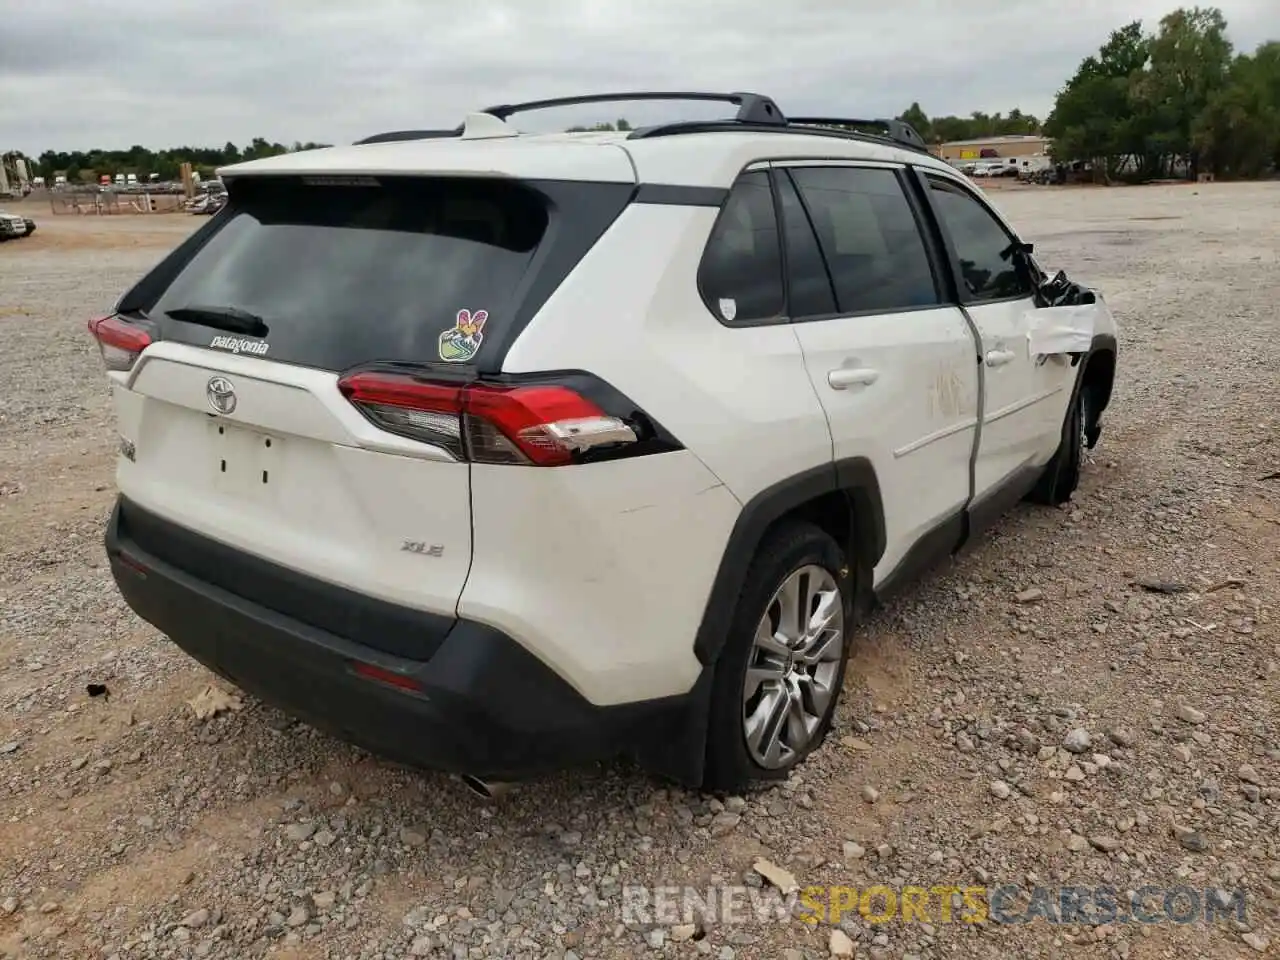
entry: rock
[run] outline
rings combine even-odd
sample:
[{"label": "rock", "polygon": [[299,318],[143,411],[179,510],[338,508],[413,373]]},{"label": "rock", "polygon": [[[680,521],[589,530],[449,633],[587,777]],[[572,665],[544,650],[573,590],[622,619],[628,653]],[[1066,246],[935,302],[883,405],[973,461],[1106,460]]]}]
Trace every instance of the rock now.
[{"label": "rock", "polygon": [[1081,852],[1087,849],[1090,845],[1089,840],[1083,836],[1078,834],[1072,834],[1067,841],[1066,845],[1068,850],[1075,852]]},{"label": "rock", "polygon": [[317,846],[324,848],[331,846],[336,840],[336,836],[330,831],[325,829],[317,832],[314,837],[314,841]]},{"label": "rock", "polygon": [[1086,777],[1086,775],[1079,765],[1073,764],[1065,772],[1064,776],[1068,781],[1077,782],[1083,781]]},{"label": "rock", "polygon": [[332,908],[336,902],[337,896],[333,891],[318,892],[313,898],[313,901],[317,910],[326,912]]},{"label": "rock", "polygon": [[1137,733],[1130,728],[1122,726],[1118,726],[1108,730],[1108,738],[1118,746],[1125,748],[1132,747],[1137,741]]},{"label": "rock", "polygon": [[831,931],[828,946],[830,957],[854,957],[854,942],[841,930],[837,928]]},{"label": "rock", "polygon": [[411,944],[409,950],[409,955],[413,957],[428,957],[435,953],[436,943],[434,939],[431,935],[422,935],[414,939]]},{"label": "rock", "polygon": [[1205,852],[1209,846],[1207,841],[1203,834],[1193,829],[1179,826],[1175,824],[1172,828],[1174,834],[1181,846],[1189,851],[1198,853]]},{"label": "rock", "polygon": [[865,849],[860,845],[851,841],[846,841],[843,845],[843,855],[846,860],[855,860],[862,859],[865,854]]},{"label": "rock", "polygon": [[1182,763],[1189,763],[1192,758],[1192,752],[1189,746],[1185,744],[1177,744],[1174,748],[1174,754]]},{"label": "rock", "polygon": [[291,824],[286,829],[286,835],[288,839],[294,842],[302,842],[308,840],[315,834],[318,826],[314,823],[305,822]]},{"label": "rock", "polygon": [[1255,951],[1260,953],[1265,952],[1268,948],[1270,943],[1269,939],[1255,932],[1250,931],[1242,934],[1241,938],[1243,942]]},{"label": "rock", "polygon": [[1113,853],[1121,847],[1121,843],[1118,839],[1107,836],[1093,836],[1088,838],[1089,844],[1096,849],[1105,853]]},{"label": "rock", "polygon": [[292,909],[286,921],[286,925],[292,928],[298,928],[307,924],[311,918],[311,912],[309,908],[306,904],[297,904]]},{"label": "rock", "polygon": [[1246,783],[1261,787],[1263,784],[1260,776],[1252,765],[1244,764],[1239,769],[1237,774],[1240,780]]},{"label": "rock", "polygon": [[1088,751],[1092,745],[1092,737],[1083,727],[1078,727],[1071,730],[1063,740],[1063,748],[1074,754],[1082,754]]},{"label": "rock", "polygon": [[9,897],[0,903],[0,911],[8,916],[12,915],[19,909],[19,901],[13,897]]},{"label": "rock", "polygon": [[1011,788],[1007,783],[1001,780],[997,780],[990,783],[989,788],[991,794],[998,799],[1005,800],[1011,795]]},{"label": "rock", "polygon": [[1175,713],[1177,718],[1187,723],[1194,725],[1199,725],[1205,722],[1207,715],[1186,703],[1179,703],[1176,708]]},{"label": "rock", "polygon": [[697,926],[694,924],[683,924],[672,927],[670,935],[672,942],[685,942],[692,939],[697,934]]},{"label": "rock", "polygon": [[713,818],[711,824],[711,832],[713,836],[723,836],[733,831],[737,826],[741,820],[741,815],[726,810],[716,814]]},{"label": "rock", "polygon": [[664,945],[666,938],[666,932],[660,928],[656,928],[649,931],[645,934],[645,941],[653,950],[660,950]]},{"label": "rock", "polygon": [[406,827],[399,830],[399,837],[402,844],[408,847],[414,848],[423,846],[426,842],[427,838],[425,834],[417,830]]},{"label": "rock", "polygon": [[11,741],[0,744],[0,754],[10,754],[14,753],[20,748],[20,741]]},{"label": "rock", "polygon": [[45,914],[51,914],[59,910],[59,905],[57,902],[49,901],[42,904],[39,908],[40,913]]},{"label": "rock", "polygon": [[756,860],[753,866],[754,871],[782,892],[784,896],[799,890],[799,886],[794,875],[788,871],[765,859],[761,858]]},{"label": "rock", "polygon": [[205,720],[229,711],[237,711],[242,709],[243,703],[239,697],[229,693],[213,685],[208,685],[201,693],[187,702],[198,720]]},{"label": "rock", "polygon": [[206,926],[210,920],[210,911],[206,909],[201,908],[189,914],[180,922],[182,927],[197,929]]},{"label": "rock", "polygon": [[861,792],[861,796],[864,801],[869,804],[873,804],[877,802],[879,798],[879,791],[874,787],[870,785],[863,785]]},{"label": "rock", "polygon": [[1016,602],[1020,604],[1026,604],[1036,602],[1044,598],[1044,592],[1039,588],[1032,587],[1024,590],[1017,593],[1015,597]]}]

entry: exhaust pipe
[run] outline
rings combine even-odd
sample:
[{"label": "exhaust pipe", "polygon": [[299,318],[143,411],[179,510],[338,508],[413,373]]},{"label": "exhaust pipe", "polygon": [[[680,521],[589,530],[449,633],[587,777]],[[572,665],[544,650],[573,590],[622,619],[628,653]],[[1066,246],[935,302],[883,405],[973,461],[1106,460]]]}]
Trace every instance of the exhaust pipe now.
[{"label": "exhaust pipe", "polygon": [[461,779],[464,785],[474,794],[485,800],[495,801],[515,789],[515,784],[495,782],[489,782],[470,775],[462,775]]}]

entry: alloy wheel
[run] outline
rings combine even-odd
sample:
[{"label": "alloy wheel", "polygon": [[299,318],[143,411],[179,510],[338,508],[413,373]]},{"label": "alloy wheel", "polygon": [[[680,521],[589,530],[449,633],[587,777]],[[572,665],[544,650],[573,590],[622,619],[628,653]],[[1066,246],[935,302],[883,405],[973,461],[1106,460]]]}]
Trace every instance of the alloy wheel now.
[{"label": "alloy wheel", "polygon": [[774,594],[757,627],[746,670],[743,694],[743,728],[747,750],[755,762],[768,770],[785,767],[809,749],[820,732],[836,690],[845,649],[844,602],[834,576],[821,566],[807,565],[791,573]]}]

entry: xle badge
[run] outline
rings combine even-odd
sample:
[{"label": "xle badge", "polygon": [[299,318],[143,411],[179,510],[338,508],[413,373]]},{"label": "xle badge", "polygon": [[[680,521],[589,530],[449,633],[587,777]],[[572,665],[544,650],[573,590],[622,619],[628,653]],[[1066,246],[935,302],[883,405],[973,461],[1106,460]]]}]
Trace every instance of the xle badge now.
[{"label": "xle badge", "polygon": [[442,557],[445,546],[438,544],[431,544],[421,541],[404,540],[402,543],[401,551],[437,558]]},{"label": "xle badge", "polygon": [[438,352],[441,359],[447,362],[467,362],[474,358],[480,347],[483,340],[483,328],[488,316],[486,310],[478,310],[473,313],[464,308],[457,313],[454,326],[442,332],[439,337]]}]

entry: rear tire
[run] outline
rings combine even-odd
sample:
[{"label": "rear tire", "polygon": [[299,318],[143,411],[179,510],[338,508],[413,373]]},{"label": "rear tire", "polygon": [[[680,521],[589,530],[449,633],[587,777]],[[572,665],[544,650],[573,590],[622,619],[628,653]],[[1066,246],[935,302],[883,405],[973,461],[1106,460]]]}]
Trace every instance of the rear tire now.
[{"label": "rear tire", "polygon": [[1083,466],[1091,413],[1090,392],[1087,386],[1081,386],[1068,410],[1059,447],[1049,462],[1036,486],[1028,497],[1032,502],[1054,506],[1068,502],[1078,486]]},{"label": "rear tire", "polygon": [[782,779],[824,741],[834,716],[846,671],[853,616],[854,577],[839,547],[829,535],[810,523],[787,523],[765,536],[749,569],[724,649],[716,665],[707,730],[707,758],[704,788],[716,792],[737,792],[753,782]]}]

